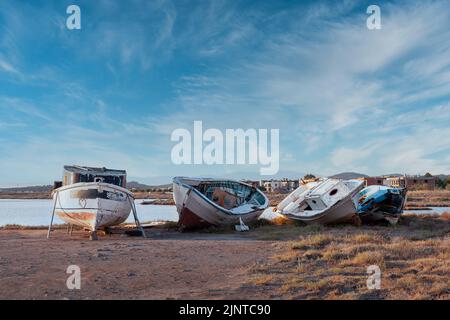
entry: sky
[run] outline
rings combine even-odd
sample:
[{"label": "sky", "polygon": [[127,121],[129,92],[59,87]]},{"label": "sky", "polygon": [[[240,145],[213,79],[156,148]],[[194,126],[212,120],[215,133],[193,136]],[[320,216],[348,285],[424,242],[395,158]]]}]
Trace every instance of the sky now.
[{"label": "sky", "polygon": [[[61,178],[63,164],[75,164],[126,169],[130,179],[155,184],[175,175],[239,175],[259,172],[260,165],[174,165],[171,159],[171,134],[177,127],[192,130],[194,121],[201,120],[205,128],[229,129],[280,129],[280,175],[311,172],[323,176],[345,171],[354,171],[372,175],[392,173],[422,174],[426,172],[437,174],[450,172],[450,13],[448,1],[238,1],[102,0],[92,1],[1,0],[0,5],[0,186],[48,184]],[[366,25],[367,7],[375,3],[381,8],[381,30],[369,30]],[[73,3],[81,8],[81,30],[70,30],[66,27],[67,7]]]}]

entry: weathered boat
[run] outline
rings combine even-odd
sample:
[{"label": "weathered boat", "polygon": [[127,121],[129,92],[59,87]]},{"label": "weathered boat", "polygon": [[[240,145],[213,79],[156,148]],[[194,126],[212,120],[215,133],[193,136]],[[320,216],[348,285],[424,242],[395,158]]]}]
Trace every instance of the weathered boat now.
[{"label": "weathered boat", "polygon": [[377,185],[373,185],[365,188],[358,193],[358,205],[357,209],[360,217],[363,222],[374,222],[382,220],[386,220],[392,224],[396,224],[403,212],[407,197],[407,192],[406,188],[396,188]]},{"label": "weathered boat", "polygon": [[284,199],[275,209],[276,212],[288,218],[302,221],[309,224],[330,224],[350,221],[356,217],[357,210],[355,201],[358,193],[363,187],[363,181],[357,180],[349,180],[329,179],[325,178],[310,182],[301,185]]},{"label": "weathered boat", "polygon": [[[117,225],[123,223],[128,217],[132,209],[135,216],[136,222],[138,223],[134,205],[134,197],[132,193],[126,189],[126,171],[103,168],[98,168],[79,166],[65,166],[64,170],[62,187],[54,190],[52,194],[54,201],[54,212],[57,216],[70,225],[76,225],[88,229],[91,233],[91,238],[96,239],[96,231],[105,228]],[[49,229],[50,233],[53,216]]]},{"label": "weathered boat", "polygon": [[241,223],[248,223],[257,219],[269,205],[269,200],[260,190],[250,185],[238,181],[221,179],[176,177],[173,180],[173,196],[179,216],[179,224],[182,229],[190,229],[211,226],[236,225]]}]

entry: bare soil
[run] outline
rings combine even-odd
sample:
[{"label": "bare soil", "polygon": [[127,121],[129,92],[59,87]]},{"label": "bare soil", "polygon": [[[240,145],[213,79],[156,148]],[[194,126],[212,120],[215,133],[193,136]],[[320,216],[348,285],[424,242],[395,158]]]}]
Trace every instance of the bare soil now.
[{"label": "bare soil", "polygon": [[[369,226],[357,227],[348,225],[331,227],[305,226],[279,220],[280,225],[258,225],[247,233],[239,233],[226,229],[210,229],[202,232],[182,233],[168,225],[146,229],[147,239],[128,236],[118,229],[116,234],[100,236],[98,241],[89,241],[86,233],[78,229],[71,237],[62,227],[52,232],[51,239],[46,240],[46,229],[0,229],[0,299],[370,299],[450,299],[450,213],[442,216],[406,216],[399,226]],[[369,290],[366,286],[367,277],[366,268],[373,264],[379,265],[382,271],[381,290]],[[66,272],[69,265],[78,265],[81,271],[81,290],[69,290],[65,285],[69,276]]]}]

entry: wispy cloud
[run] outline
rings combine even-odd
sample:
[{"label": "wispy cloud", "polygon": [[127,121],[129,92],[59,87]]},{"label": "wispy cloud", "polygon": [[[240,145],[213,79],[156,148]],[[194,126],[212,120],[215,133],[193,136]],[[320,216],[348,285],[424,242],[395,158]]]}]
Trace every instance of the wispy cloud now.
[{"label": "wispy cloud", "polygon": [[6,61],[4,60],[0,57],[0,70],[3,70],[4,72],[11,73],[16,75],[20,75],[20,72],[12,65]]},{"label": "wispy cloud", "polygon": [[[281,127],[285,138],[284,148],[298,150],[295,154],[298,164],[308,166],[310,161],[309,152],[320,164],[319,171],[327,173],[344,168],[359,168],[369,173],[382,173],[394,169],[410,171],[427,169],[436,172],[447,169],[444,158],[437,157],[432,161],[427,160],[431,153],[445,147],[432,144],[426,147],[414,145],[418,138],[409,139],[410,131],[401,123],[416,127],[416,136],[426,134],[427,127],[422,123],[424,112],[431,119],[442,119],[438,123],[443,133],[448,124],[443,107],[432,107],[429,102],[448,97],[448,82],[446,68],[448,64],[447,47],[449,16],[442,3],[428,2],[404,6],[387,4],[383,6],[383,30],[374,32],[364,28],[365,11],[333,21],[333,5],[326,6],[322,3],[317,11],[310,11],[308,19],[316,28],[314,33],[297,32],[298,23],[289,21],[301,21],[301,16],[290,16],[291,20],[285,21],[282,32],[274,33],[259,45],[261,49],[248,56],[241,56],[231,65],[210,73],[182,79],[178,84],[179,90],[178,104],[182,107],[181,111],[168,116],[161,127],[166,132],[172,127],[187,124],[198,117],[198,110],[203,110],[201,118],[212,127],[239,126]],[[383,161],[391,158],[388,153],[380,151],[394,138],[410,161],[402,161],[401,157],[394,161]],[[382,129],[390,126],[392,136],[386,137],[370,130],[374,124]],[[342,11],[352,9],[353,5],[347,5]],[[427,77],[413,76],[425,72]],[[428,60],[436,61],[431,65],[425,65]],[[391,152],[396,152],[394,148],[386,148]],[[412,15],[416,19],[411,23]],[[417,89],[413,94],[411,88]]]},{"label": "wispy cloud", "polygon": [[429,171],[436,173],[449,171],[450,83],[450,15],[446,3],[437,1],[381,2],[383,28],[372,32],[365,27],[366,8],[360,1],[343,1],[337,4],[321,1],[312,3],[266,2],[255,4],[238,1],[181,2],[134,0],[125,5],[118,1],[101,0],[94,2],[82,2],[83,28],[78,32],[70,32],[64,27],[65,9],[53,2],[43,4],[6,2],[0,10],[0,131],[3,136],[0,159],[9,166],[0,173],[10,174],[20,167],[28,167],[22,181],[32,176],[43,180],[47,175],[57,179],[62,164],[76,162],[124,167],[134,176],[185,174],[201,174],[205,172],[243,170],[249,168],[174,167],[170,161],[170,133],[177,128],[191,128],[194,120],[202,120],[206,128],[280,128],[281,170],[329,174],[345,170],[360,170],[370,174],[397,172],[415,173]]}]

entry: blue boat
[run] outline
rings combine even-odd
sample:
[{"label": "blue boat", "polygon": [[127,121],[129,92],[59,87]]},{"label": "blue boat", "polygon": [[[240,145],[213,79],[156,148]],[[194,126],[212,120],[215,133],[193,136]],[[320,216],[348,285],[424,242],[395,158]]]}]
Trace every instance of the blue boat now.
[{"label": "blue boat", "polygon": [[407,191],[406,188],[397,188],[375,185],[367,187],[360,191],[357,198],[357,211],[359,216],[363,222],[373,222],[382,220],[386,220],[393,224],[397,223],[403,211],[406,201],[406,195]]}]

